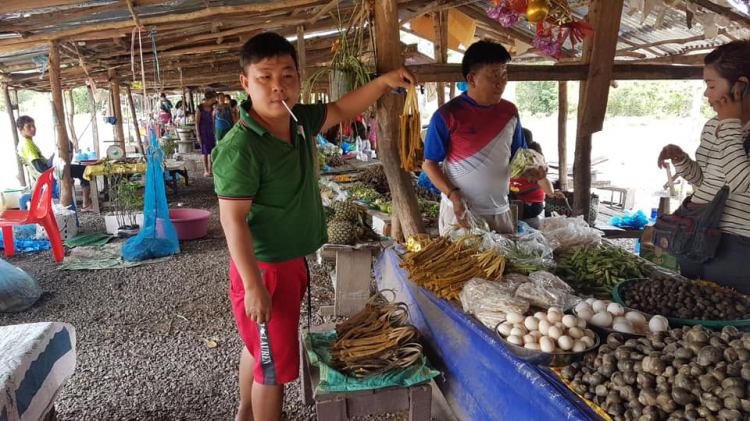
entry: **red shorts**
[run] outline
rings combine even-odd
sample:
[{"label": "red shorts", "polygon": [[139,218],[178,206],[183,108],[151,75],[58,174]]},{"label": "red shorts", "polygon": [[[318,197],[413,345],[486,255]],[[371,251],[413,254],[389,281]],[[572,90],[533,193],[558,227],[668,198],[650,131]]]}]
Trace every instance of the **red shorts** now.
[{"label": "red shorts", "polygon": [[235,320],[241,337],[246,347],[255,360],[253,371],[255,382],[266,385],[276,385],[290,382],[298,377],[300,360],[298,336],[299,327],[300,307],[308,281],[307,265],[304,256],[282,262],[272,263],[258,262],[263,282],[272,297],[272,311],[271,320],[264,325],[259,325],[246,316],[244,304],[244,288],[241,277],[233,261],[230,259],[230,282],[229,293]]}]

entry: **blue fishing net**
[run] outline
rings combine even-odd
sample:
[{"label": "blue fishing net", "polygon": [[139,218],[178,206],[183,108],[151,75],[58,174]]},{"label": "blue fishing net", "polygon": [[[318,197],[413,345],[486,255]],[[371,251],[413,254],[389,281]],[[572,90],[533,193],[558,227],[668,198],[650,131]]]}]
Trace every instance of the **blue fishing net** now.
[{"label": "blue fishing net", "polygon": [[162,165],[163,159],[163,153],[157,140],[153,127],[149,127],[149,145],[146,149],[146,156],[147,166],[144,189],[144,217],[143,226],[137,236],[129,238],[123,245],[121,249],[121,254],[124,260],[139,261],[169,256],[180,250],[176,231],[169,218]]}]

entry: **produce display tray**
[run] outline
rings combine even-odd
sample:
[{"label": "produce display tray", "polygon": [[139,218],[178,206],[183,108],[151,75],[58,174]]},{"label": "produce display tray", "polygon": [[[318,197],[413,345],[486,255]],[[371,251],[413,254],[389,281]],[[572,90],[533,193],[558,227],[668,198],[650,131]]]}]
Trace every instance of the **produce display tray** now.
[{"label": "produce display tray", "polygon": [[[721,328],[726,326],[745,327],[750,328],[750,319],[732,320],[727,321],[723,320],[711,320],[687,319],[671,317],[667,317],[671,327],[686,325],[690,326],[697,325],[701,325],[710,328]],[[630,279],[618,283],[613,290],[613,300],[621,305],[626,306],[620,295],[621,290],[634,282],[644,280],[642,279]]]},{"label": "produce display tray", "polygon": [[584,355],[590,352],[596,352],[601,343],[599,335],[595,331],[594,346],[584,351],[578,352],[548,353],[540,351],[528,349],[511,343],[495,332],[501,343],[507,350],[522,361],[539,366],[550,367],[563,367],[568,365],[583,358]]}]

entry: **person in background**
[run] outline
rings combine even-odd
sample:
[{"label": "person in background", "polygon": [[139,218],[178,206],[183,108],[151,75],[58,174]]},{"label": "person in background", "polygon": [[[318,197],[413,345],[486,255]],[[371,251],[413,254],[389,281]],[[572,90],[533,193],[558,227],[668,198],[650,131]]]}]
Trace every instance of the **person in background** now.
[{"label": "person in background", "polygon": [[745,265],[750,252],[750,160],[747,155],[750,144],[750,62],[750,40],[738,40],[719,47],[705,57],[703,74],[706,87],[704,94],[716,115],[707,122],[702,130],[701,141],[693,159],[677,145],[670,144],[664,147],[658,157],[659,169],[669,165],[665,160],[670,160],[675,167],[677,175],[682,177],[693,186],[694,192],[690,201],[695,204],[705,204],[711,202],[725,185],[730,188],[719,226],[721,238],[715,257],[701,264],[684,257],[679,258],[681,275],[693,279],[705,279],[733,288],[745,294],[750,294],[750,282]]},{"label": "person in background", "polygon": [[375,119],[374,115],[369,118],[369,140],[371,145],[371,149],[375,151],[377,147],[376,132],[376,128]]},{"label": "person in background", "polygon": [[[468,90],[439,108],[432,116],[424,142],[424,161],[422,168],[432,182],[442,193],[440,209],[439,228],[441,235],[447,233],[456,225],[466,228],[465,213],[467,206],[476,215],[484,219],[491,229],[499,233],[513,233],[515,229],[508,201],[510,165],[511,158],[517,151],[527,146],[515,105],[502,98],[507,82],[507,64],[512,58],[503,46],[495,42],[483,40],[472,44],[467,50],[462,61],[462,73],[468,84]],[[546,167],[527,170],[523,177],[534,181],[546,177]]]},{"label": "person in background", "polygon": [[[42,173],[52,167],[51,159],[47,159],[42,155],[40,150],[33,140],[36,133],[35,120],[29,116],[25,115],[19,117],[16,121],[16,126],[20,133],[22,138],[18,145],[17,152],[22,162],[26,167],[31,178],[34,183]],[[82,177],[85,169],[85,165],[70,164],[70,171],[71,178],[75,178],[80,181],[82,193],[82,202],[81,212],[87,212],[91,210],[90,187],[90,182]],[[71,142],[71,152],[73,150]]]},{"label": "person in background", "polygon": [[233,125],[238,122],[240,118],[239,116],[239,112],[238,103],[236,100],[232,99],[230,102],[230,111],[232,119],[232,123]]},{"label": "person in background", "polygon": [[207,91],[204,95],[203,102],[197,107],[199,111],[195,114],[196,118],[196,131],[197,139],[200,145],[204,168],[204,177],[210,177],[212,174],[212,168],[210,155],[216,144],[212,107],[217,101],[215,92],[211,91]]},{"label": "person in background", "polygon": [[225,135],[232,128],[232,119],[229,105],[226,101],[226,95],[221,92],[218,96],[218,101],[214,107],[213,115],[214,121],[215,138],[217,143],[222,140]]},{"label": "person in background", "polygon": [[174,120],[176,122],[179,124],[185,124],[186,120],[186,115],[184,107],[184,103],[181,99],[180,101],[178,101],[175,107]]},{"label": "person in background", "polygon": [[159,114],[159,120],[165,125],[171,121],[172,117],[171,111],[173,107],[171,101],[168,100],[165,93],[161,93],[160,97]]},{"label": "person in background", "polygon": [[[530,181],[522,177],[510,178],[509,196],[511,200],[518,200],[523,202],[523,208],[520,213],[519,219],[523,219],[534,228],[538,228],[538,221],[537,217],[544,211],[544,204],[545,196],[552,196],[560,198],[564,197],[563,193],[559,191],[555,191],[549,179],[545,177],[536,181]],[[533,140],[533,133],[529,130],[523,127],[523,132],[529,148],[543,155],[541,145]]]},{"label": "person in background", "polygon": [[339,134],[340,130],[340,126],[341,125],[337,124],[333,126],[326,130],[323,136],[327,141],[337,146],[341,141]]},{"label": "person in background", "polygon": [[357,137],[364,140],[368,139],[367,134],[367,130],[363,122],[359,121],[353,121],[351,124],[351,141],[355,141]]}]

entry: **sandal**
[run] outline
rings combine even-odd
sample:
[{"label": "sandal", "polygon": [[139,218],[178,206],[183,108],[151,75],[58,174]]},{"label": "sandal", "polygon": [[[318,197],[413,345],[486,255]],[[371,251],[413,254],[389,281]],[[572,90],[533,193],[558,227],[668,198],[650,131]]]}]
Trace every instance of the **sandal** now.
[{"label": "sandal", "polygon": [[84,213],[88,212],[92,212],[92,206],[83,207],[83,205],[80,209],[80,212]]},{"label": "sandal", "polygon": [[208,172],[204,172],[203,175],[205,177],[210,177],[210,174]]}]

